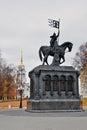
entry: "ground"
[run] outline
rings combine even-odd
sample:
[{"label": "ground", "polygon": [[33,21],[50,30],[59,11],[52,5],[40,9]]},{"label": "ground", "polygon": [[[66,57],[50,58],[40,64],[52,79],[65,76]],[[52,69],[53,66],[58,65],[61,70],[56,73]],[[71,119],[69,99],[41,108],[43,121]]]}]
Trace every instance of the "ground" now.
[{"label": "ground", "polygon": [[39,113],[35,113],[27,112],[23,109],[11,109],[9,110],[0,110],[0,130],[87,130],[87,110],[79,112],[59,112]]}]

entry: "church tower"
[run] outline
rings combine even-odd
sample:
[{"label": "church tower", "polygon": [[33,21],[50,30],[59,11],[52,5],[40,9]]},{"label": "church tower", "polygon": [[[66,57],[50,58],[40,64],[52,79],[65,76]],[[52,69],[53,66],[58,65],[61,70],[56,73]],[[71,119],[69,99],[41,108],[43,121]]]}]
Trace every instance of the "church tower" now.
[{"label": "church tower", "polygon": [[23,97],[29,97],[29,88],[28,90],[29,86],[29,83],[26,82],[26,73],[25,66],[23,62],[23,58],[22,49],[21,51],[20,62],[18,66],[17,77],[17,86],[20,87],[20,86],[24,89],[23,93]]},{"label": "church tower", "polygon": [[17,87],[21,87],[20,86],[24,89],[23,94],[24,99],[26,97],[30,97],[30,90],[29,83],[27,81],[26,77],[26,73],[25,66],[23,62],[23,54],[21,49],[21,51],[20,62],[17,68]]},{"label": "church tower", "polygon": [[23,60],[22,49],[21,52],[20,62],[18,66],[18,75],[20,82],[20,83],[24,88],[24,86],[26,82],[26,75],[25,66],[23,62]]}]

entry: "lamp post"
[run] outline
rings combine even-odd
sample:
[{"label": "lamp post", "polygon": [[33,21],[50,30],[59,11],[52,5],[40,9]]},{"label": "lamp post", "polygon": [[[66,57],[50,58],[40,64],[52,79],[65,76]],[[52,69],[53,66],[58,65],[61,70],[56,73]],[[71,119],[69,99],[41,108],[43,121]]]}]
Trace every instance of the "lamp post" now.
[{"label": "lamp post", "polygon": [[19,108],[22,108],[22,96],[24,89],[22,81],[23,71],[22,65],[20,68],[20,80],[21,82],[18,88],[18,89],[20,96],[20,104]]},{"label": "lamp post", "polygon": [[20,95],[20,104],[19,108],[22,108],[22,96],[24,89],[22,86],[22,84],[19,88],[18,86],[18,90]]}]

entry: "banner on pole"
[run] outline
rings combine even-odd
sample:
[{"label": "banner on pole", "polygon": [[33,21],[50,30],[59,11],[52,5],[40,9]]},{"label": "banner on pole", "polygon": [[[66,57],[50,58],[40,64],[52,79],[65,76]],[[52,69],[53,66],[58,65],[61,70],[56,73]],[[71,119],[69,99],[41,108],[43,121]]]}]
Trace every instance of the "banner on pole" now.
[{"label": "banner on pole", "polygon": [[58,28],[59,30],[59,27],[60,21],[52,20],[53,19],[48,19],[49,25],[50,26],[55,27],[53,28]]}]

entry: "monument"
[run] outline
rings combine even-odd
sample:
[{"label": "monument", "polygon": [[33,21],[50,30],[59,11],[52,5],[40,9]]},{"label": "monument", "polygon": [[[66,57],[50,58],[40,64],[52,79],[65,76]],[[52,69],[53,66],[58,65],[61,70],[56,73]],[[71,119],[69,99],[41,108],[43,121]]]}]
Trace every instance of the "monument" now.
[{"label": "monument", "polygon": [[[36,110],[43,111],[47,110],[48,111],[57,111],[63,110],[67,111],[76,110],[80,110],[80,102],[79,91],[79,87],[78,82],[79,72],[76,70],[71,66],[64,66],[60,65],[64,62],[65,62],[65,53],[67,48],[69,53],[70,52],[72,51],[73,44],[70,42],[64,42],[64,43],[60,45],[58,44],[58,40],[60,32],[59,27],[60,21],[52,20],[50,18],[49,22],[51,26],[57,28],[58,30],[58,34],[54,33],[52,34],[54,35],[50,36],[51,40],[50,41],[50,46],[41,46],[39,50],[39,55],[41,62],[42,60],[42,65],[40,65],[36,67],[31,71],[29,72],[30,82],[30,98],[27,103],[27,111],[32,111]],[[52,56],[53,58],[53,60],[51,64],[49,66],[47,59],[48,61],[48,56]],[[31,103],[31,108],[29,107],[29,103]]]}]

